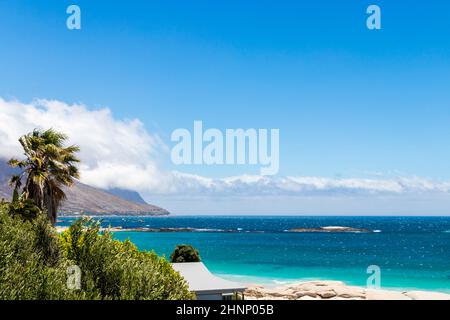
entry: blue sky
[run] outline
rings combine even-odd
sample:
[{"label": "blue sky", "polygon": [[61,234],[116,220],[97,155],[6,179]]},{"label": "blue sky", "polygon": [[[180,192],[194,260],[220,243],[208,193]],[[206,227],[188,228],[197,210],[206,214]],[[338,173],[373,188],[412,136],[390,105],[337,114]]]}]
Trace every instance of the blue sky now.
[{"label": "blue sky", "polygon": [[[43,1],[0,1],[0,98],[29,102],[36,98],[54,99],[70,103],[82,103],[93,109],[109,108],[117,119],[140,119],[148,132],[157,133],[170,147],[170,133],[177,128],[192,128],[193,120],[202,120],[205,127],[224,128],[280,128],[280,176],[316,176],[334,178],[360,178],[376,176],[417,176],[441,181],[450,180],[450,89],[450,4],[446,1],[327,1],[115,1],[47,0]],[[260,167],[212,166],[190,166],[176,167],[166,160],[165,168],[216,178],[245,174],[257,174]],[[65,10],[70,3],[79,5],[82,12],[82,30],[67,31]],[[382,30],[371,31],[366,28],[366,9],[369,4],[378,4],[382,11]]]}]

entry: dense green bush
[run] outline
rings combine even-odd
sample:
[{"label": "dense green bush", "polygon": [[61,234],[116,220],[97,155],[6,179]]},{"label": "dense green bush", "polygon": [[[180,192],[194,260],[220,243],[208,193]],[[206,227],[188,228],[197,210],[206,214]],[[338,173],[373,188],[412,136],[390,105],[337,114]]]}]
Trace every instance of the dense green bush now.
[{"label": "dense green bush", "polygon": [[75,299],[80,296],[77,292],[68,290],[66,284],[66,274],[67,262],[59,258],[59,252],[58,239],[48,221],[46,216],[41,214],[33,221],[9,213],[10,205],[3,202],[0,206],[0,299],[8,299],[12,300],[21,299]]},{"label": "dense green bush", "polygon": [[174,251],[171,255],[171,262],[174,263],[195,262],[200,262],[201,260],[198,250],[193,247],[190,245],[177,245]]},{"label": "dense green bush", "polygon": [[[101,233],[98,224],[86,219],[77,221],[66,231],[58,236],[45,214],[38,214],[34,220],[10,211],[12,205],[5,203],[0,203],[0,299],[168,299],[190,299],[194,298],[183,278],[173,270],[169,263],[152,252],[139,251],[130,241],[121,242],[113,239],[109,232]],[[81,270],[81,290],[70,290],[67,286],[67,267],[77,265]]]},{"label": "dense green bush", "polygon": [[89,219],[84,219],[76,222],[65,232],[61,236],[63,248],[67,258],[81,268],[83,274],[82,281],[82,290],[90,293],[99,294],[102,299],[189,299],[193,298],[184,279],[176,272],[172,268],[166,260],[157,256],[154,252],[139,251],[129,240],[123,242],[113,239],[109,232],[100,233],[99,224]]}]

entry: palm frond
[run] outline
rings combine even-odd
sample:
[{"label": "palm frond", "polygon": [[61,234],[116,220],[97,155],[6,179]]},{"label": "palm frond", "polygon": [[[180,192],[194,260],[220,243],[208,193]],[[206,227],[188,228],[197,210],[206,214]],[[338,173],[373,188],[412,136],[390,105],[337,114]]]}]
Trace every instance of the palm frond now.
[{"label": "palm frond", "polygon": [[11,184],[15,186],[17,192],[22,186],[22,177],[26,177],[21,196],[26,200],[31,198],[41,210],[46,210],[52,222],[56,222],[56,216],[59,205],[66,197],[62,186],[71,186],[75,180],[79,178],[79,171],[75,164],[81,161],[74,155],[81,150],[76,144],[66,147],[64,145],[68,138],[68,136],[53,129],[42,131],[35,128],[32,132],[21,137],[19,141],[23,148],[26,159],[22,161],[15,159],[11,159],[9,163],[14,167],[19,167],[23,169],[21,176],[16,176],[11,179]]},{"label": "palm frond", "polygon": [[13,175],[10,180],[9,182],[9,186],[15,190],[15,191],[20,189],[22,184],[22,177],[19,175]]},{"label": "palm frond", "polygon": [[8,161],[8,165],[14,168],[19,167],[19,168],[23,168],[26,164],[26,162],[25,161],[21,161],[13,158]]}]

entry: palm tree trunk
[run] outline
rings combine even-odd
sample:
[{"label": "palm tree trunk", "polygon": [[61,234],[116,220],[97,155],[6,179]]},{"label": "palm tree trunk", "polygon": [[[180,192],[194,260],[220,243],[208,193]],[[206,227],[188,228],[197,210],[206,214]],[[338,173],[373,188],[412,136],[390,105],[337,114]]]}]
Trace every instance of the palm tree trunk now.
[{"label": "palm tree trunk", "polygon": [[45,201],[47,211],[47,215],[52,225],[55,225],[56,221],[57,211],[57,206],[53,197],[52,193],[50,189],[48,189],[46,190]]}]

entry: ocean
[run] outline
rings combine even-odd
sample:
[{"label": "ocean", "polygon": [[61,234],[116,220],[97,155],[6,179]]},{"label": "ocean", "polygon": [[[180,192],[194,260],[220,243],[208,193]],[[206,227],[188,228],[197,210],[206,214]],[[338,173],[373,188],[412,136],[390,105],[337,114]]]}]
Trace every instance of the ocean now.
[{"label": "ocean", "polygon": [[[368,278],[367,267],[377,265],[381,271],[381,287],[388,289],[417,289],[450,292],[450,217],[326,217],[282,216],[170,216],[166,217],[101,217],[102,226],[130,228],[193,228],[196,232],[117,232],[113,235],[119,240],[130,239],[140,249],[153,251],[168,258],[177,244],[191,244],[199,250],[202,260],[213,274],[232,280],[247,283],[256,283],[272,286],[308,280],[339,280],[351,285],[365,286]],[[316,228],[325,226],[345,226],[368,229],[375,231],[370,233],[295,233],[286,231],[295,228]],[[68,225],[76,219],[62,216],[58,225]]]}]

